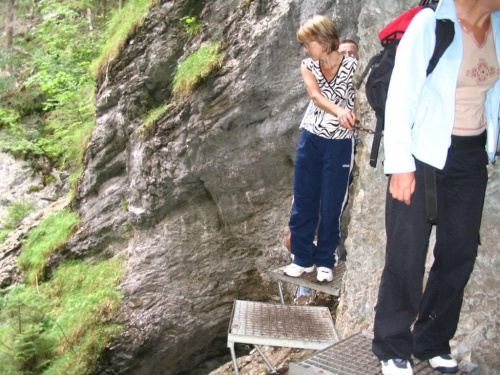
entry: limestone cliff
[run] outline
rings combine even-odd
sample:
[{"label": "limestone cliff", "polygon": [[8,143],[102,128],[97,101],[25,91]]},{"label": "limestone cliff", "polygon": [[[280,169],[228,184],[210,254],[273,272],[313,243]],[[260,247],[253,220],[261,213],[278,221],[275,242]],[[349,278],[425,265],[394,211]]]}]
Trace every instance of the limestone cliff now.
[{"label": "limestone cliff", "polygon": [[[107,352],[101,373],[154,374],[186,374],[199,363],[224,353],[228,320],[234,298],[266,300],[277,298],[277,290],[270,288],[265,272],[269,267],[287,261],[281,242],[286,232],[292,193],[292,169],[299,123],[307,102],[299,68],[303,53],[295,38],[297,27],[309,16],[319,13],[333,16],[343,37],[359,40],[361,48],[361,70],[369,57],[378,50],[377,30],[400,11],[412,5],[413,1],[385,0],[187,0],[183,1],[163,1],[153,8],[144,23],[130,39],[119,58],[110,63],[96,91],[97,125],[85,159],[86,168],[80,183],[77,202],[84,224],[67,249],[77,256],[86,257],[99,253],[111,255],[120,254],[127,259],[128,271],[122,287],[125,297],[120,318],[128,327],[115,346]],[[381,170],[368,168],[367,147],[372,140],[363,134],[357,158],[359,169],[356,178],[348,245],[348,268],[338,325],[344,335],[371,327],[377,286],[384,255],[383,207],[385,178]],[[468,289],[462,321],[455,345],[458,354],[484,365],[498,363],[494,355],[499,346],[498,277],[496,271],[500,262],[496,240],[499,220],[498,167],[493,167],[483,228],[483,239],[478,266]],[[206,41],[220,40],[226,57],[222,68],[197,88],[189,99],[172,101],[170,84],[177,62]],[[160,118],[153,133],[145,137],[140,130],[146,112],[166,101],[173,103]],[[198,17],[203,26],[201,33],[188,43],[178,19],[186,15]],[[373,127],[373,119],[361,91],[359,114],[365,127]]]}]

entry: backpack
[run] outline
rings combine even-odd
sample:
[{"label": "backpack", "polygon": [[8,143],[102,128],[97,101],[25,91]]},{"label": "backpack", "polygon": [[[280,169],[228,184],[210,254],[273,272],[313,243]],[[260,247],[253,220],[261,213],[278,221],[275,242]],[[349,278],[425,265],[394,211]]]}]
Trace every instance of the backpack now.
[{"label": "backpack", "polygon": [[[392,72],[394,65],[397,47],[403,35],[414,16],[423,8],[430,8],[435,10],[438,1],[422,0],[419,5],[404,12],[392,21],[378,33],[382,44],[383,50],[371,58],[356,85],[356,89],[359,89],[365,77],[369,73],[365,86],[366,97],[376,116],[376,125],[370,157],[370,166],[376,167],[382,133],[384,128],[385,105],[387,97],[387,93]],[[452,21],[448,20],[437,20],[436,25],[436,43],[435,48],[427,69],[427,76],[433,71],[440,58],[451,43],[454,37],[454,26]]]}]

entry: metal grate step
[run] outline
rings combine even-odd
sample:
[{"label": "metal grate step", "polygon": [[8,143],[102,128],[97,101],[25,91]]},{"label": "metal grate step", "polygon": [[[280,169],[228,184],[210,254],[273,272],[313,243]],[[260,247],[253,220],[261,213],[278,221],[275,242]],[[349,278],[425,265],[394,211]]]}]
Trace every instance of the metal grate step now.
[{"label": "metal grate step", "polygon": [[309,306],[291,306],[258,302],[235,300],[228,335],[228,343],[241,343],[259,345],[290,347],[321,350],[338,341],[330,311],[327,307]]},{"label": "metal grate step", "polygon": [[[377,375],[382,374],[378,360],[373,354],[371,350],[371,346],[372,336],[367,333],[358,333],[329,347],[302,361],[290,364],[289,371],[289,375],[315,375],[319,374],[326,375]],[[439,372],[434,370],[428,365],[426,361],[420,361],[415,359],[413,370],[415,375],[443,375]],[[464,375],[469,374],[479,375],[478,366],[465,362],[459,364],[460,369],[457,375]]]},{"label": "metal grate step", "polygon": [[300,277],[296,278],[285,275],[283,271],[286,265],[278,268],[269,270],[268,273],[270,277],[279,281],[285,281],[296,285],[300,285],[318,291],[332,295],[336,297],[340,297],[341,285],[343,276],[346,270],[345,262],[339,261],[337,265],[333,270],[333,281],[326,283],[321,283],[316,280],[316,272],[308,273],[310,274],[305,273]]}]

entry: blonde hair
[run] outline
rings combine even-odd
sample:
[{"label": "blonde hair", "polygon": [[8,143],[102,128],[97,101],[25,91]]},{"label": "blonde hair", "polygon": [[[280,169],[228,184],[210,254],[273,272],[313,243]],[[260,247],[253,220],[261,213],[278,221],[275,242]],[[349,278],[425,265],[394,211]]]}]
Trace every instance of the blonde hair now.
[{"label": "blonde hair", "polygon": [[306,21],[297,32],[297,39],[300,43],[305,44],[314,41],[318,42],[324,49],[327,54],[337,50],[339,46],[339,36],[334,23],[330,18],[320,15],[316,15]]}]

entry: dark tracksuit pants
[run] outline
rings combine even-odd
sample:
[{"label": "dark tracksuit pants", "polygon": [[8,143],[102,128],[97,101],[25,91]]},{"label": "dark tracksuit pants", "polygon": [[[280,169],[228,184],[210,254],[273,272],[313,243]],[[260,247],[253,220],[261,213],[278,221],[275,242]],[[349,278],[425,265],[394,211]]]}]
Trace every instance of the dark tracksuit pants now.
[{"label": "dark tracksuit pants", "polygon": [[[335,263],[334,252],[340,241],[340,218],[347,199],[349,180],[353,164],[354,139],[327,139],[303,130],[298,143],[294,168],[294,198],[289,225],[291,233],[291,250],[295,257],[293,262],[304,267],[316,266],[321,267],[333,268]],[[318,229],[318,237],[317,246],[313,242],[315,237],[316,229]]]},{"label": "dark tracksuit pants", "polygon": [[[443,170],[436,170],[438,214],[434,260],[423,295],[422,286],[431,225],[427,223],[424,189],[423,164],[417,160],[416,189],[409,206],[395,199],[387,192],[386,213],[387,244],[385,266],[382,275],[376,309],[374,328],[373,352],[381,360],[400,358],[409,360],[412,354],[417,358],[424,360],[450,352],[449,342],[456,332],[465,288],[473,268],[477,254],[479,232],[487,180],[487,156],[484,147],[449,150],[446,164]],[[412,331],[410,325],[417,319]]]}]

